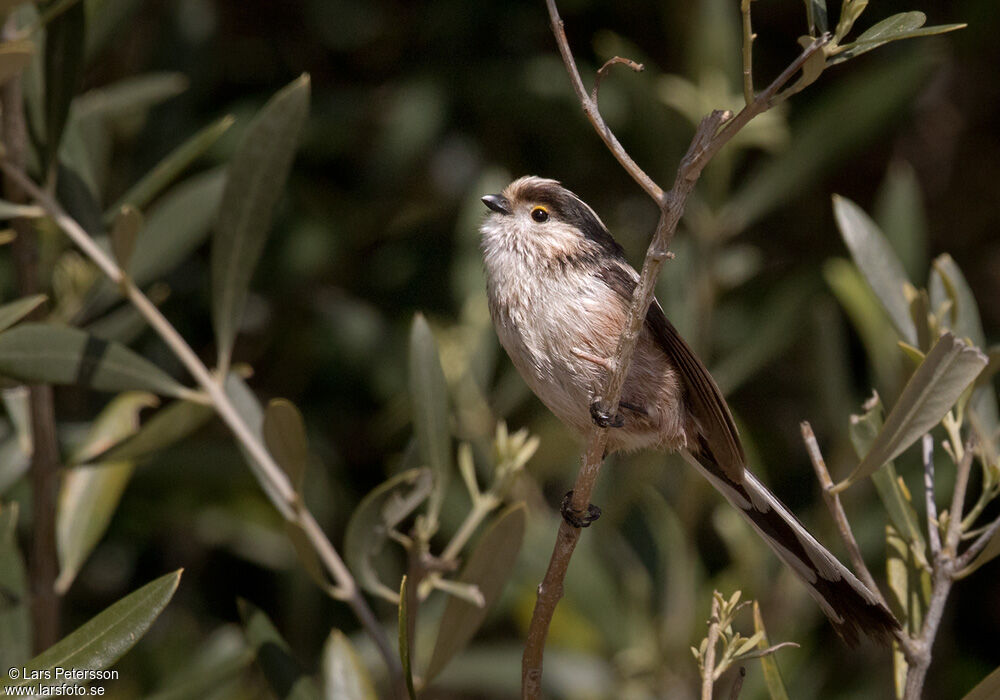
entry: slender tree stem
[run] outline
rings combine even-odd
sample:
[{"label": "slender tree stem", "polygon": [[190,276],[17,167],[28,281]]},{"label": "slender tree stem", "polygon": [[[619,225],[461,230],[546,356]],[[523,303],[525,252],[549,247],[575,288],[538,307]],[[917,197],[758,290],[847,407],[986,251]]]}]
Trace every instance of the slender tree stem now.
[{"label": "slender tree stem", "polygon": [[753,100],[752,51],[752,45],[756,36],[752,31],[750,7],[752,0],[741,0],[742,29],[743,33],[742,37],[743,85],[745,104],[750,105]]},{"label": "slender tree stem", "polygon": [[712,700],[714,682],[715,678],[715,660],[716,646],[720,632],[720,610],[719,597],[715,595],[712,602],[706,648],[702,670],[701,700]]},{"label": "slender tree stem", "polygon": [[931,559],[937,558],[941,549],[940,529],[935,496],[935,469],[934,464],[933,437],[928,433],[922,437],[922,454],[924,470],[925,503],[928,531],[928,536]]},{"label": "slender tree stem", "polygon": [[305,508],[287,476],[240,415],[224,389],[183,338],[159,310],[76,221],[66,213],[54,198],[40,188],[18,168],[5,159],[0,161],[0,167],[8,177],[31,195],[53,220],[123,293],[187,369],[209,398],[214,409],[249,455],[256,475],[277,509],[286,519],[300,527],[336,583],[342,598],[347,602],[376,644],[388,667],[395,688],[402,672],[397,654],[361,593],[353,576],[309,510]]},{"label": "slender tree stem", "polygon": [[[830,38],[825,36],[815,40],[773,82],[734,117],[729,111],[713,111],[702,120],[679,167],[671,190],[666,192],[650,178],[629,155],[602,118],[596,101],[597,89],[589,94],[584,86],[554,0],[546,0],[552,30],[572,85],[585,114],[600,138],[625,170],[656,203],[660,210],[658,223],[644,260],[639,281],[633,294],[628,315],[613,357],[609,359],[611,370],[603,392],[597,399],[602,408],[614,414],[646,314],[653,299],[656,281],[663,263],[672,257],[669,249],[687,200],[704,168],[714,155],[755,116],[768,109],[778,92]],[[547,570],[539,589],[522,660],[522,697],[535,698],[540,696],[544,645],[555,608],[563,593],[563,582],[581,530],[562,521]],[[594,425],[587,440],[581,467],[574,486],[571,508],[581,513],[587,508],[603,459],[607,442],[607,430]]]},{"label": "slender tree stem", "polygon": [[[31,593],[31,613],[34,651],[38,653],[54,644],[60,637],[60,599],[54,587],[58,572],[55,519],[58,496],[60,459],[52,388],[46,384],[28,387],[28,401],[31,424],[32,448],[30,469],[32,490],[32,544],[29,560],[29,577]],[[3,144],[7,159],[23,168],[26,162],[28,139],[21,80],[17,75],[0,87],[0,102],[3,118],[2,130]],[[37,237],[32,223],[23,217],[10,221],[16,236],[11,246],[20,295],[35,294],[40,290]],[[10,178],[4,177],[4,196],[10,202],[21,203],[26,201],[25,190]],[[10,38],[16,31],[15,20],[11,17],[3,28],[4,39]]]}]

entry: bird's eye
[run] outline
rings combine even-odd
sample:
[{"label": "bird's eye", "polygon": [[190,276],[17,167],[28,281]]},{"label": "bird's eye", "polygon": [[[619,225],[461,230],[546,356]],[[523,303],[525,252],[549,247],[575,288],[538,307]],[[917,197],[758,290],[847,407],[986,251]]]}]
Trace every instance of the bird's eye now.
[{"label": "bird's eye", "polygon": [[539,206],[534,208],[531,212],[531,217],[535,222],[542,223],[549,219],[549,214],[547,210],[543,207]]}]

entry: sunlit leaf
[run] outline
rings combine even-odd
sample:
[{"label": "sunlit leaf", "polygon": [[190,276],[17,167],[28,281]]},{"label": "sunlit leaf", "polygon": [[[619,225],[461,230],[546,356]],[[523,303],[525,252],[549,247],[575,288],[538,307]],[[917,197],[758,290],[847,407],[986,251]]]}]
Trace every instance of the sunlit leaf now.
[{"label": "sunlit leaf", "polygon": [[[111,666],[139,641],[172,598],[180,579],[182,570],[176,570],[149,583],[113,604],[42,653],[25,664],[21,679],[12,682],[6,675],[0,681],[0,688],[35,686],[39,682],[30,678],[44,678],[46,672],[55,679],[55,668],[101,670]],[[72,684],[79,681],[68,679],[63,682]]]},{"label": "sunlit leaf", "polygon": [[429,683],[471,640],[485,619],[490,608],[499,596],[513,569],[524,538],[525,524],[525,507],[521,502],[504,510],[484,533],[472,550],[458,580],[461,582],[478,586],[486,604],[480,608],[458,597],[450,596],[442,616],[437,638],[425,677]]},{"label": "sunlit leaf", "polygon": [[252,603],[240,598],[237,605],[248,640],[256,651],[256,662],[277,698],[293,700],[317,700],[321,696],[312,679],[293,655],[288,644],[266,614]]},{"label": "sunlit leaf", "polygon": [[[886,544],[887,548],[886,567],[890,606],[902,622],[906,631],[914,636],[919,634],[930,599],[931,589],[930,575],[927,569],[913,558],[913,551],[906,539],[899,534],[891,525],[886,525]],[[894,678],[897,697],[902,697],[902,690],[905,684],[908,665],[898,645],[893,643]]]},{"label": "sunlit leaf", "polygon": [[302,415],[294,404],[286,399],[274,399],[269,402],[264,414],[262,430],[265,443],[270,453],[286,473],[296,491],[301,493],[308,457],[308,444]]},{"label": "sunlit leaf", "polygon": [[878,191],[873,209],[873,217],[899,257],[910,279],[921,280],[926,273],[928,240],[927,223],[921,188],[914,169],[906,160],[892,160],[889,165],[884,179]]},{"label": "sunlit leaf", "polygon": [[158,411],[145,421],[136,433],[97,457],[102,462],[138,461],[147,458],[187,437],[206,423],[215,414],[212,407],[190,401],[180,400],[174,402]]},{"label": "sunlit leaf", "polygon": [[199,131],[170,153],[119,198],[105,213],[105,221],[109,222],[120,208],[126,204],[142,209],[208,150],[229,128],[234,122],[232,115],[227,115]]},{"label": "sunlit leaf", "polygon": [[35,45],[30,40],[11,40],[0,44],[0,85],[13,78],[30,64],[35,51]]},{"label": "sunlit leaf", "polygon": [[[761,654],[760,659],[766,687],[772,700],[788,700],[788,695],[775,654]],[[753,601],[753,614],[755,634],[760,636],[757,645],[758,649],[765,650],[770,646],[758,602]]]},{"label": "sunlit leaf", "polygon": [[972,689],[969,693],[964,696],[962,700],[995,700],[1000,694],[1000,667],[998,667]]},{"label": "sunlit leaf", "polygon": [[162,370],[124,346],[117,343],[100,340],[75,328],[46,324],[24,323],[0,334],[0,373],[27,383],[73,384],[110,392],[142,390],[173,397],[181,396],[186,390]]},{"label": "sunlit leaf", "polygon": [[48,165],[54,162],[69,115],[71,103],[79,88],[82,79],[84,64],[85,10],[82,2],[77,2],[49,23],[46,30],[44,62],[45,68],[45,106],[46,146]]},{"label": "sunlit leaf", "polygon": [[121,206],[114,220],[110,234],[112,250],[116,260],[120,267],[127,270],[135,248],[137,237],[143,225],[143,218],[141,212],[130,204]]},{"label": "sunlit leaf", "polygon": [[380,553],[388,538],[388,532],[415,510],[430,495],[433,485],[433,475],[429,469],[413,469],[401,473],[382,483],[362,499],[352,514],[345,533],[344,552],[346,562],[357,578],[360,586],[369,592],[397,604],[396,591],[383,583],[379,578],[373,559]]},{"label": "sunlit leaf", "polygon": [[834,34],[834,41],[839,43],[841,39],[847,35],[868,4],[868,0],[842,0],[840,16]]},{"label": "sunlit leaf", "polygon": [[428,519],[433,526],[436,522],[452,471],[451,440],[449,423],[448,390],[441,364],[438,347],[430,328],[422,314],[416,314],[410,333],[409,370],[411,408],[416,436],[422,462],[434,471],[434,487],[428,506]]},{"label": "sunlit leaf", "polygon": [[24,297],[0,306],[0,331],[4,331],[25,317],[33,311],[47,299],[46,295],[42,294],[38,294],[32,296]]},{"label": "sunlit leaf", "polygon": [[30,596],[24,562],[18,547],[16,527],[17,527],[19,508],[17,503],[0,504],[0,673],[2,678],[7,678],[7,669],[13,666],[20,667],[29,658],[31,647],[31,625],[29,609]]},{"label": "sunlit leaf", "polygon": [[310,81],[308,75],[303,75],[274,95],[260,111],[248,128],[227,169],[228,177],[214,233],[212,251],[212,282],[213,320],[218,348],[219,368],[227,367],[252,276],[263,248],[275,208],[283,192],[299,138],[309,111]]},{"label": "sunlit leaf", "polygon": [[838,491],[871,474],[889,460],[893,459],[941,420],[952,407],[959,396],[975,378],[987,363],[985,355],[977,349],[967,345],[946,332],[937,342],[907,383],[866,456],[850,476],[835,487]]},{"label": "sunlit leaf", "polygon": [[339,630],[333,629],[327,639],[322,652],[321,665],[323,684],[323,697],[327,700],[377,700],[370,674],[348,638]]},{"label": "sunlit leaf", "polygon": [[133,463],[127,461],[90,463],[93,458],[127,437],[135,433],[139,425],[139,411],[159,403],[154,395],[143,392],[128,392],[113,399],[95,420],[83,442],[74,451],[69,460],[73,468],[65,470],[62,475],[56,513],[56,541],[59,564],[59,575],[55,583],[56,593],[65,594],[82,566],[105,532],[117,508],[124,490],[133,473]]},{"label": "sunlit leaf", "polygon": [[883,20],[862,33],[855,41],[840,45],[829,61],[830,66],[856,57],[890,42],[904,39],[941,34],[966,27],[966,24],[953,24],[924,27],[926,20],[925,14],[916,10],[897,14]]},{"label": "sunlit leaf", "polygon": [[908,281],[902,264],[883,234],[863,210],[850,200],[834,194],[833,201],[834,214],[842,236],[856,264],[877,296],[904,340],[912,345],[917,343],[916,331],[909,310],[909,304],[904,293],[904,285]]}]

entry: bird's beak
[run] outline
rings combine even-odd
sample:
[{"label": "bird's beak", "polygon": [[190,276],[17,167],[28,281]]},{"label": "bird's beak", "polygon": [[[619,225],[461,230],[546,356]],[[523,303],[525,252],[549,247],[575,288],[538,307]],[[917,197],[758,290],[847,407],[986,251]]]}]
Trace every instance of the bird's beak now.
[{"label": "bird's beak", "polygon": [[491,210],[504,215],[510,215],[512,212],[512,208],[508,199],[502,195],[498,194],[492,194],[481,197],[481,201]]}]

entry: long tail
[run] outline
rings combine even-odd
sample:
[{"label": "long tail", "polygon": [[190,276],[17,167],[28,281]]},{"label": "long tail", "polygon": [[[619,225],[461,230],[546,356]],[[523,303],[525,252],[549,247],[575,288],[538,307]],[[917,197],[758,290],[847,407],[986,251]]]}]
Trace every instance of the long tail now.
[{"label": "long tail", "polygon": [[745,471],[742,483],[733,482],[712,459],[710,452],[704,450],[699,454],[693,455],[685,451],[685,456],[740,512],[775,552],[805,584],[811,596],[815,599],[842,639],[853,647],[858,642],[860,632],[887,646],[899,624],[877,597],[808,532],[796,517],[749,471]]}]

